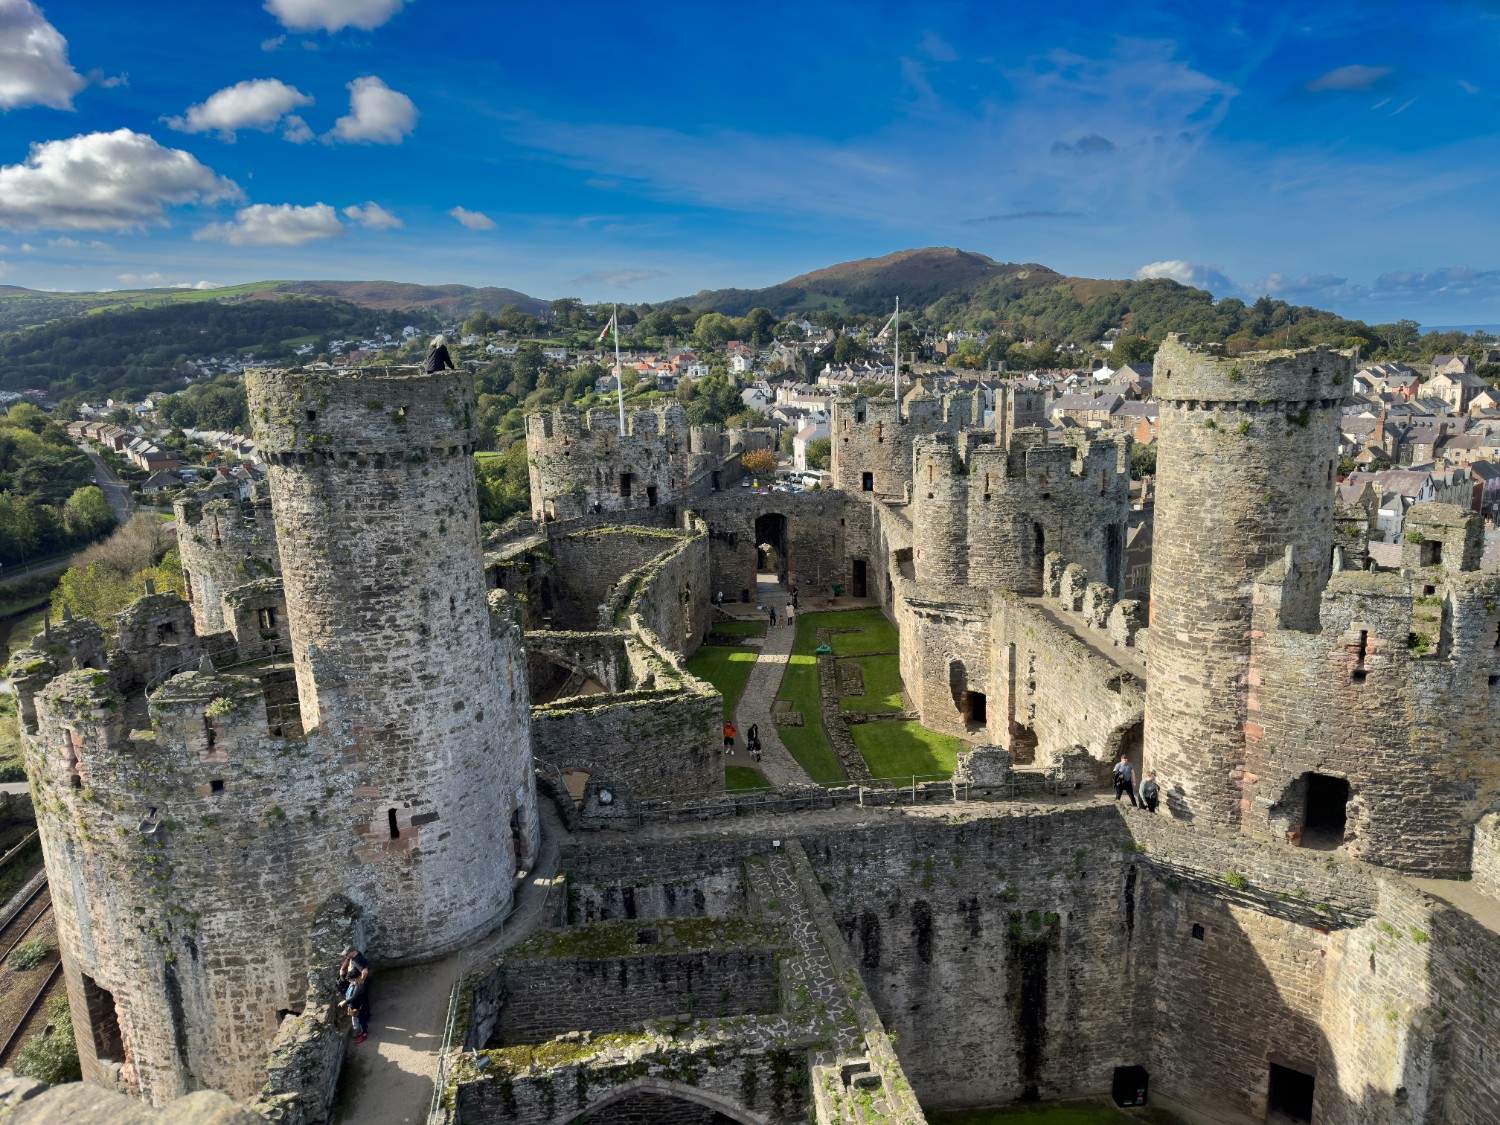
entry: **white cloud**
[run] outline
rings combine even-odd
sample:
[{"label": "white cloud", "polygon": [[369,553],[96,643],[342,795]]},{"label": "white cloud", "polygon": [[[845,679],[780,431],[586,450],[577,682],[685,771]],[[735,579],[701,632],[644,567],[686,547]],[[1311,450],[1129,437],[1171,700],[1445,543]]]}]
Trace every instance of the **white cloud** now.
[{"label": "white cloud", "polygon": [[343,208],[343,214],[350,220],[370,229],[385,230],[401,228],[405,223],[398,217],[371,200],[363,205],[353,205]]},{"label": "white cloud", "polygon": [[322,30],[336,32],[346,27],[371,30],[387,22],[401,9],[405,0],[266,0],[264,7],[286,27],[294,31],[311,31]]},{"label": "white cloud", "polygon": [[208,225],[194,233],[194,240],[224,241],[232,245],[259,245],[296,246],[317,240],[342,235],[344,228],[333,208],[326,204],[318,203],[310,206],[257,204],[238,209],[234,222]]},{"label": "white cloud", "polygon": [[489,230],[494,229],[496,224],[488,216],[481,212],[469,210],[460,206],[456,206],[447,213],[465,227],[471,230]]},{"label": "white cloud", "polygon": [[91,68],[87,75],[87,84],[106,89],[112,89],[129,86],[128,74],[124,73],[113,75],[106,74],[102,68]]},{"label": "white cloud", "polygon": [[313,99],[292,86],[275,79],[256,79],[243,81],[219,90],[201,103],[190,107],[183,116],[164,119],[175,130],[191,133],[216,132],[222,140],[233,142],[237,129],[271,130],[294,109],[311,104]]},{"label": "white cloud", "polygon": [[80,249],[109,249],[108,244],[96,239],[81,241],[68,236],[49,238],[46,245],[50,248],[75,250]]},{"label": "white cloud", "polygon": [[1207,290],[1216,295],[1238,292],[1238,287],[1217,267],[1180,260],[1161,260],[1144,265],[1136,271],[1135,277],[1140,280],[1153,279],[1169,279],[1184,285]]},{"label": "white cloud", "polygon": [[1482,88],[1477,85],[1469,81],[1462,79],[1456,79],[1458,86],[1467,94],[1473,95],[1479,93]]},{"label": "white cloud", "polygon": [[303,118],[295,114],[289,114],[284,120],[283,137],[287,141],[296,144],[308,143],[314,139],[314,134]]},{"label": "white cloud", "polygon": [[272,52],[278,50],[281,46],[285,44],[287,37],[284,33],[261,41],[260,47],[263,51]]},{"label": "white cloud", "polygon": [[146,274],[130,273],[117,274],[117,280],[127,286],[134,288],[166,288],[203,290],[217,288],[215,283],[205,280],[192,282],[173,280],[167,275],[154,271]]},{"label": "white cloud", "polygon": [[327,139],[361,143],[397,144],[415,128],[418,112],[412,100],[404,94],[391,89],[377,76],[358,77],[348,84],[350,95],[350,114],[339,118]]},{"label": "white cloud", "polygon": [[32,0],[0,0],[0,111],[30,105],[41,105],[59,109],[72,109],[72,96],[86,85],[85,79],[73,69],[68,59],[66,39],[48,22]]},{"label": "white cloud", "polygon": [[164,147],[149,136],[124,129],[33,144],[24,163],[0,167],[0,226],[13,229],[121,230],[161,221],[167,206],[240,198],[240,190],[232,181],[219,176],[187,152]]},{"label": "white cloud", "polygon": [[1360,91],[1368,89],[1393,72],[1390,67],[1372,66],[1361,64],[1353,64],[1332,69],[1307,83],[1305,88],[1310,92],[1341,91]]}]

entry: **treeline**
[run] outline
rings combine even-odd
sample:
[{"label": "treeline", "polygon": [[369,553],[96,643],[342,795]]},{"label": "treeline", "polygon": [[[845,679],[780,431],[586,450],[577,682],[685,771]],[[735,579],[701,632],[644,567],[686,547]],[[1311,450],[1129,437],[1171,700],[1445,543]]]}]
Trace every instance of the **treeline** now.
[{"label": "treeline", "polygon": [[247,423],[246,393],[243,379],[236,375],[225,375],[212,380],[193,384],[181,392],[166,396],[157,407],[158,414],[166,423],[176,429],[199,429],[243,432]]},{"label": "treeline", "polygon": [[16,389],[38,386],[58,400],[140,397],[153,390],[169,390],[181,385],[183,376],[193,373],[189,361],[224,355],[251,355],[269,362],[294,362],[296,345],[313,343],[315,352],[324,350],[329,338],[358,338],[412,324],[425,329],[436,323],[429,314],[364,309],[347,302],[320,298],[285,297],[228,302],[205,301],[109,311],[73,317],[27,329],[0,339],[0,386]]},{"label": "treeline", "polygon": [[72,444],[66,432],[36,406],[22,402],[0,416],[0,565],[11,566],[57,553],[100,537],[111,529],[115,519],[101,490],[92,484],[92,468],[88,458]]}]

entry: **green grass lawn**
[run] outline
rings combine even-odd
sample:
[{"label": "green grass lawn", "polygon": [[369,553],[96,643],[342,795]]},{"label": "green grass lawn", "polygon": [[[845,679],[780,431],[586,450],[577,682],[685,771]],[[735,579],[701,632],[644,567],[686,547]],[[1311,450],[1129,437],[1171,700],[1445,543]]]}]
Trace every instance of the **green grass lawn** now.
[{"label": "green grass lawn", "polygon": [[[834,653],[840,657],[861,655],[878,652],[895,652],[898,648],[898,631],[879,609],[867,608],[857,610],[816,612],[797,615],[799,645],[803,635],[803,623],[807,622],[809,638],[813,636],[818,628],[839,629],[855,628],[857,632],[836,634],[829,640]],[[815,647],[815,640],[807,651]]]},{"label": "green grass lawn", "polygon": [[817,659],[815,653],[817,628],[829,626],[831,619],[840,619],[853,614],[835,612],[802,614],[797,617],[794,646],[776,698],[788,701],[803,717],[803,727],[777,725],[777,731],[783,743],[813,780],[824,785],[841,784],[848,779],[829,744],[822,724]]},{"label": "green grass lawn", "polygon": [[840,702],[842,710],[866,713],[877,713],[899,711],[905,707],[899,668],[899,658],[894,655],[881,655],[854,657],[840,663],[854,662],[861,666],[865,688],[864,694],[857,696],[844,696]]},{"label": "green grass lawn", "polygon": [[743,619],[720,619],[712,623],[710,629],[711,633],[727,636],[744,637],[757,637],[765,635],[767,626],[765,620]]},{"label": "green grass lawn", "polygon": [[756,660],[757,650],[737,646],[703,645],[686,662],[687,671],[713,685],[724,697],[724,713],[726,720],[731,719]]},{"label": "green grass lawn", "polygon": [[873,777],[878,778],[898,778],[914,775],[934,775],[951,776],[956,763],[957,752],[967,744],[963,740],[929,730],[916,721],[899,722],[875,722],[850,725],[850,732]]},{"label": "green grass lawn", "polygon": [[0,695],[0,782],[25,781],[23,751],[14,694]]},{"label": "green grass lawn", "polygon": [[767,778],[757,769],[750,767],[729,765],[725,767],[725,788],[729,791],[755,790],[769,788],[770,784]]}]

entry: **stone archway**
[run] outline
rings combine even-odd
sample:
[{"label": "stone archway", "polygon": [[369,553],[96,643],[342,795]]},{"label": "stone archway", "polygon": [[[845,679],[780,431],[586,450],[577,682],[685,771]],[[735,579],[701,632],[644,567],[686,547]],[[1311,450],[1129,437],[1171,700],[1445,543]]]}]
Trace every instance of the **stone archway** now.
[{"label": "stone archway", "polygon": [[[620,1122],[639,1120],[661,1120],[665,1115],[662,1111],[674,1105],[689,1112],[671,1115],[674,1121],[680,1116],[685,1125],[721,1125],[724,1121],[741,1125],[769,1125],[769,1118],[749,1110],[722,1095],[676,1082],[652,1078],[644,1078],[613,1089],[579,1113],[569,1113],[558,1118],[552,1125],[610,1125],[618,1114]],[[701,1117],[693,1115],[687,1107],[695,1107],[702,1111]]]}]

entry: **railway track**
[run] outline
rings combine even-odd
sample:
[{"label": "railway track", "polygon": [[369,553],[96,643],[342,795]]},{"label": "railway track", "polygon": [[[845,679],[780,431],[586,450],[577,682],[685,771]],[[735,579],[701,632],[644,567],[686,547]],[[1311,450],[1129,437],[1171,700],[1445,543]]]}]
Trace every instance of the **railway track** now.
[{"label": "railway track", "polygon": [[50,915],[51,905],[47,882],[42,881],[23,903],[10,920],[0,931],[0,963],[3,963],[40,920]]},{"label": "railway track", "polygon": [[[23,988],[28,990],[14,1001],[8,994],[5,998],[6,1016],[0,1024],[0,1064],[8,1062],[38,1010],[60,977],[61,963],[54,951],[50,953],[53,963],[40,982],[16,981],[15,986],[18,992]],[[52,911],[49,889],[45,878],[39,874],[33,880],[35,886],[28,892],[23,889],[24,897],[0,926],[0,973],[11,975],[5,964],[21,944],[51,921]],[[0,858],[0,868],[13,859],[19,859],[21,851],[31,841],[29,836]]]}]

